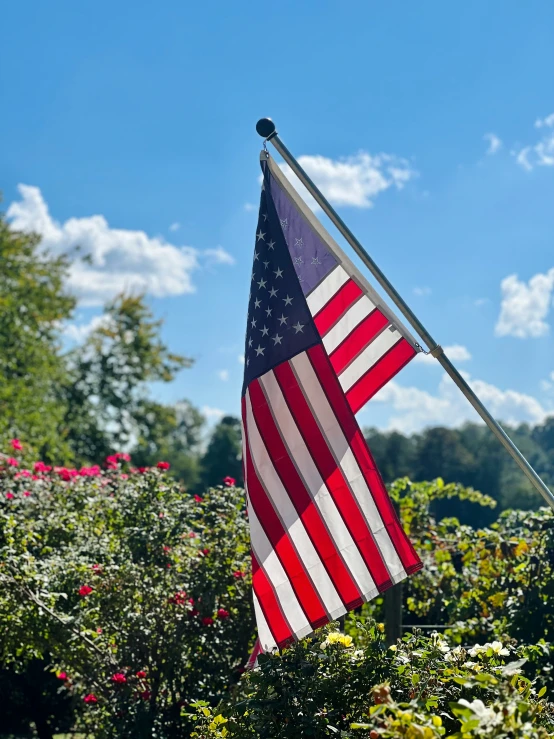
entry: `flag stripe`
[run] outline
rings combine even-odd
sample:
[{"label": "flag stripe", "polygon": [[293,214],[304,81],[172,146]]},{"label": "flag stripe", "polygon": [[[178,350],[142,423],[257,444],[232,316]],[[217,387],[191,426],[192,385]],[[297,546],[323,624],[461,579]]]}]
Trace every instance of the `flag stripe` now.
[{"label": "flag stripe", "polygon": [[377,307],[367,296],[363,295],[358,300],[357,299],[324,336],[323,341],[324,345],[329,353],[336,349],[349,335],[358,325],[362,321]]},{"label": "flag stripe", "polygon": [[250,447],[258,449],[259,465],[265,487],[270,495],[274,508],[289,533],[297,552],[301,553],[304,564],[317,588],[328,613],[334,618],[346,611],[344,604],[360,597],[359,592],[340,556],[284,445],[260,385],[257,381],[251,383],[246,398],[247,420],[250,437]]},{"label": "flag stripe", "polygon": [[267,546],[273,546],[283,569],[292,585],[295,595],[312,627],[316,628],[328,620],[328,616],[311,581],[304,570],[304,564],[295,550],[290,538],[272,506],[255,470],[249,450],[247,450],[247,461],[250,507],[249,520],[251,531],[252,546],[260,562],[265,562],[265,556],[267,552]]},{"label": "flag stripe", "polygon": [[262,611],[270,628],[273,637],[276,644],[280,646],[289,642],[293,637],[293,633],[282,612],[279,602],[267,577],[263,569],[260,565],[256,557],[254,552],[252,552],[252,579],[254,592],[259,602]]},{"label": "flag stripe", "polygon": [[351,602],[362,602],[361,594],[372,592],[376,586],[331,496],[327,487],[323,481],[312,456],[300,432],[274,374],[271,370],[260,378],[267,399],[284,442],[328,530],[334,542],[334,548],[340,554],[357,585],[359,593],[345,604],[352,609]]},{"label": "flag stripe", "polygon": [[317,328],[321,336],[325,336],[341,318],[349,308],[355,304],[362,294],[361,288],[350,278],[317,314],[314,319]]},{"label": "flag stripe", "polygon": [[246,669],[253,669],[257,663],[257,657],[261,651],[271,651],[277,647],[276,643],[255,592],[253,592],[253,599],[256,622],[258,629],[258,637],[255,642],[254,647],[246,665]]},{"label": "flag stripe", "polygon": [[413,358],[416,353],[412,346],[406,340],[402,339],[394,346],[350,388],[346,394],[348,402],[354,413],[363,407],[367,401]]},{"label": "flag stripe", "polygon": [[330,355],[331,362],[334,369],[339,374],[354,361],[354,360],[388,324],[388,320],[379,310],[375,310],[348,334],[342,342]]},{"label": "flag stripe", "polygon": [[328,400],[311,363],[306,353],[301,353],[290,361],[298,381],[310,405],[335,459],[339,463],[343,473],[373,535],[391,579],[396,582],[405,577],[405,571],[384,524],[368,482],[364,477],[347,439]]},{"label": "flag stripe", "polygon": [[379,361],[384,354],[402,339],[401,335],[395,331],[385,330],[378,335],[342,372],[339,376],[339,380],[342,387],[345,392],[349,390],[365,373]]},{"label": "flag stripe", "polygon": [[383,482],[354,416],[323,347],[319,345],[308,349],[307,353],[345,436],[349,443],[356,460],[373,494],[374,499],[384,524],[386,526],[397,553],[407,573],[410,574],[420,569],[422,565],[412,546],[401,527]]},{"label": "flag stripe", "polygon": [[[285,617],[295,635],[301,637],[313,631],[313,627],[309,622],[292,585],[291,581],[280,560],[277,553],[256,516],[255,510],[251,510],[251,524],[254,535],[252,539],[252,546],[256,559],[264,571],[282,608]],[[327,618],[324,613],[323,619]]]},{"label": "flag stripe", "polygon": [[311,314],[314,316],[326,305],[342,286],[346,282],[351,278],[342,266],[337,265],[312,291],[306,298]]},{"label": "flag stripe", "polygon": [[[311,455],[340,513],[349,532],[365,562],[375,585],[371,592],[391,585],[390,578],[366,521],[362,515],[341,468],[337,463],[317,422],[290,363],[283,363],[273,370],[280,387]],[[314,383],[319,384],[314,376]]]}]

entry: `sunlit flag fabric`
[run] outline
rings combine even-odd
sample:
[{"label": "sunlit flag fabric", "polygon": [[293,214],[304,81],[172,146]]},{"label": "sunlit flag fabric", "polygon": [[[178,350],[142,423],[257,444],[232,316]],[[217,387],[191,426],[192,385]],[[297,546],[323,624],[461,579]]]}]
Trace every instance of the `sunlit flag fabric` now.
[{"label": "sunlit flag fabric", "polygon": [[381,477],[353,414],[418,352],[414,340],[341,251],[286,180],[271,158],[262,156],[263,180],[248,311],[242,403],[243,457],[252,547],[253,595],[261,650],[280,648],[362,604],[421,568],[421,563],[399,523]]}]

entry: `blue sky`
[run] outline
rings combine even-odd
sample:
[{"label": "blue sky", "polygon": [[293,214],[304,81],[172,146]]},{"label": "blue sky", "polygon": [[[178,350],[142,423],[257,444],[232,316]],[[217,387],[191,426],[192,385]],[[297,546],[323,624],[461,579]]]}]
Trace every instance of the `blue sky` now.
[{"label": "blue sky", "polygon": [[[447,348],[496,416],[505,420],[538,422],[554,409],[554,351],[552,342],[554,267],[554,6],[549,0],[448,3],[353,2],[207,3],[77,3],[58,0],[45,4],[9,3],[3,10],[4,35],[0,49],[0,189],[14,226],[38,230],[52,250],[72,249],[77,243],[94,256],[94,268],[75,268],[71,282],[81,301],[67,339],[82,336],[105,300],[123,287],[144,288],[156,315],[165,318],[164,336],[171,348],[196,358],[194,369],[183,371],[173,385],[154,389],[158,398],[171,402],[187,396],[214,420],[220,412],[238,412],[248,285],[257,215],[260,140],[253,127],[260,116],[272,115],[285,142],[331,194],[344,218],[437,340]],[[362,424],[412,431],[436,423],[455,425],[475,416],[431,362],[413,362],[358,415]],[[381,154],[392,156],[400,176],[388,177]]]}]

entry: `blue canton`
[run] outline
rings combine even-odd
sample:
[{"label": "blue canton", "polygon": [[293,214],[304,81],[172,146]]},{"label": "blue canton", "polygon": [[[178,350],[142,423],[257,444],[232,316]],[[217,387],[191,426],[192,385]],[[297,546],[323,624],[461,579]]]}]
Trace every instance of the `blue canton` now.
[{"label": "blue canton", "polygon": [[281,224],[271,194],[272,179],[266,164],[262,162],[263,180],[259,215],[256,233],[253,266],[251,278],[245,349],[245,367],[243,387],[243,395],[251,381],[267,372],[277,365],[321,342],[310,312],[283,233],[286,226]]}]

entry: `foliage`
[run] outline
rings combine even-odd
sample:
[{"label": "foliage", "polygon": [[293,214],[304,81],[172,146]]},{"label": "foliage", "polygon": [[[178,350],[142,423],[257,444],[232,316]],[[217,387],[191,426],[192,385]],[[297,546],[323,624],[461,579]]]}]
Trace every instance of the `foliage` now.
[{"label": "foliage", "polygon": [[214,429],[206,451],[200,462],[202,487],[206,487],[228,475],[243,485],[242,466],[242,460],[241,426],[240,420],[232,416],[224,416]]},{"label": "foliage", "polygon": [[[40,661],[58,676],[60,687],[76,710],[76,727],[92,732],[96,739],[104,737],[183,737],[188,719],[180,715],[182,706],[202,697],[216,703],[236,680],[249,653],[253,631],[249,576],[249,546],[243,492],[235,487],[212,488],[203,497],[187,495],[160,467],[132,469],[125,454],[110,456],[104,471],[96,467],[73,470],[32,463],[23,450],[16,467],[12,458],[0,474],[0,663],[23,676]],[[45,672],[44,691],[53,675]]]}]

